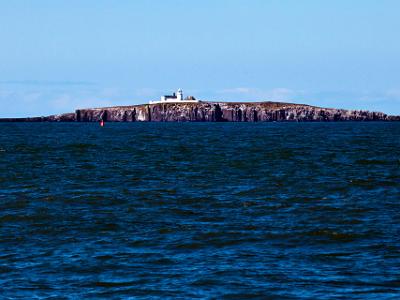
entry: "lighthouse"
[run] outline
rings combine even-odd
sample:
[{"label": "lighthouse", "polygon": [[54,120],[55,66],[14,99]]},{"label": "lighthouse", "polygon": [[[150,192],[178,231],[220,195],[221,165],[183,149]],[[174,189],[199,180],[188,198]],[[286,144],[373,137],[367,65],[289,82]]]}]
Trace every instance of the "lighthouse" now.
[{"label": "lighthouse", "polygon": [[179,88],[177,92],[177,99],[178,101],[182,101],[183,99],[183,93],[182,89]]},{"label": "lighthouse", "polygon": [[196,103],[200,101],[196,100],[193,96],[186,97],[186,99],[184,99],[182,89],[178,89],[176,93],[175,92],[171,95],[167,95],[161,96],[160,100],[150,101],[149,102],[150,104],[165,103],[182,103],[180,102],[189,103]]}]

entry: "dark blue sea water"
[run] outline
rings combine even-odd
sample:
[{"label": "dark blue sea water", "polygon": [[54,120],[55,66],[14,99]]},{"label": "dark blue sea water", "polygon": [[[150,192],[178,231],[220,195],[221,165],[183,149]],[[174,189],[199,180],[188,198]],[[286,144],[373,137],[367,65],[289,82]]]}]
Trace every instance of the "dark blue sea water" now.
[{"label": "dark blue sea water", "polygon": [[13,123],[0,125],[0,298],[37,299],[114,299],[139,298],[182,299],[197,298],[256,299],[400,299],[400,123],[143,123],[107,124],[103,129],[96,124]]}]

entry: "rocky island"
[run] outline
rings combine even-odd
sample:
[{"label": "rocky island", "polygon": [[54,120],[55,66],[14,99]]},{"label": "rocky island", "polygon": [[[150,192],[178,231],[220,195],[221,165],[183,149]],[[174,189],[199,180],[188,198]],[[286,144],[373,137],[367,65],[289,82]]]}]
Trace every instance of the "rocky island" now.
[{"label": "rocky island", "polygon": [[101,120],[108,122],[135,122],[139,121],[146,122],[260,122],[283,121],[296,121],[300,122],[313,121],[400,121],[400,116],[391,116],[381,112],[374,112],[359,110],[351,110],[328,108],[324,108],[302,104],[298,104],[277,102],[211,102],[197,101],[183,102],[171,102],[99,108],[77,109],[74,113],[70,113],[40,117],[18,118],[10,118],[0,119],[0,121],[7,122],[97,122]]},{"label": "rocky island", "polygon": [[159,100],[149,101],[149,104],[145,104],[129,106],[120,106],[100,108],[77,109],[74,113],[70,113],[40,117],[14,118],[0,119],[0,121],[7,122],[97,122],[101,121],[108,122],[135,122],[139,121],[144,122],[260,122],[283,121],[295,121],[299,122],[312,121],[400,121],[400,116],[390,116],[380,112],[373,112],[358,110],[352,110],[324,108],[302,104],[275,102],[219,102],[201,101],[191,96],[184,98],[182,89],[178,89],[175,94],[162,96]]}]

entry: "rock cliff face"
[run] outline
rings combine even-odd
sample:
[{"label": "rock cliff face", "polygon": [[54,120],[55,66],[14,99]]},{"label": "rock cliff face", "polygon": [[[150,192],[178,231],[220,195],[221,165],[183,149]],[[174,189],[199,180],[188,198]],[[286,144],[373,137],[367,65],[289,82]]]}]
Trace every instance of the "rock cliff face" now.
[{"label": "rock cliff face", "polygon": [[161,104],[141,105],[125,107],[118,107],[95,109],[82,109],[76,111],[76,118],[77,122],[98,121],[102,119],[105,121],[125,121],[129,122],[138,121],[170,122],[183,122],[187,121],[194,122],[254,122],[277,121],[389,121],[400,120],[400,116],[389,116],[383,113],[377,112],[322,108],[305,105],[273,102],[246,103],[222,102],[201,102],[197,103],[175,103]]},{"label": "rock cliff face", "polygon": [[38,122],[45,121],[96,122],[100,120],[115,122],[131,122],[142,121],[165,122],[253,122],[280,121],[297,121],[301,122],[306,121],[400,121],[400,116],[389,116],[380,112],[372,112],[366,111],[323,108],[299,104],[272,102],[253,102],[249,103],[225,102],[200,102],[196,103],[178,103],[156,104],[148,104],[131,106],[84,109],[79,109],[74,113],[35,118],[9,119],[3,119],[0,121],[34,121]]}]

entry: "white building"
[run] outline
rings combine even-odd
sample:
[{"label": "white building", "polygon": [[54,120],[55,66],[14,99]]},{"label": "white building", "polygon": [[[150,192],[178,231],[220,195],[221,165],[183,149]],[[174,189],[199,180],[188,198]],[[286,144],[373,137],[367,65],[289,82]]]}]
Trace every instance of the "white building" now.
[{"label": "white building", "polygon": [[150,104],[165,103],[174,103],[185,102],[194,103],[199,102],[197,99],[196,101],[194,97],[189,97],[185,99],[183,97],[183,91],[180,89],[178,89],[178,91],[172,95],[167,95],[161,96],[160,100],[150,101],[149,102]]}]

